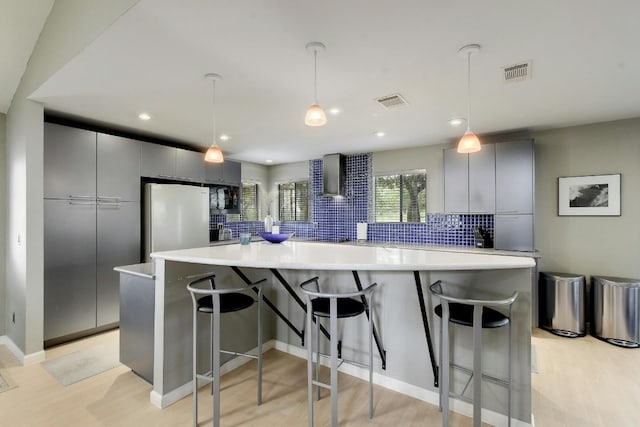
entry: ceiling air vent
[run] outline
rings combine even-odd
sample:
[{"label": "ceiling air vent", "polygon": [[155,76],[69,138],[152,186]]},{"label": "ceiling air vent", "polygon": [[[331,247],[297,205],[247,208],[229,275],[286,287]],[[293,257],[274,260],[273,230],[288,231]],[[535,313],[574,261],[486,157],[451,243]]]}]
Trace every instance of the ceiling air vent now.
[{"label": "ceiling air vent", "polygon": [[528,80],[531,78],[531,68],[532,62],[528,61],[508,66],[502,67],[503,71],[503,78],[505,82],[512,82]]},{"label": "ceiling air vent", "polygon": [[375,99],[375,101],[387,109],[394,109],[408,105],[407,101],[399,94],[392,94]]}]

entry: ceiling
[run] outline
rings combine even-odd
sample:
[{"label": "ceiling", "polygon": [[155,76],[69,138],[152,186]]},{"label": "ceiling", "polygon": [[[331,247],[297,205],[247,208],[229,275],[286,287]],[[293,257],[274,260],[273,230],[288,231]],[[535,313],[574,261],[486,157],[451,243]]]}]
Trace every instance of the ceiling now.
[{"label": "ceiling", "polygon": [[[229,158],[260,163],[271,159],[275,164],[306,160],[334,152],[356,153],[443,143],[459,138],[466,126],[455,128],[446,123],[454,116],[467,116],[467,61],[457,50],[466,43],[479,43],[482,50],[471,58],[471,129],[479,134],[544,129],[640,116],[640,56],[638,52],[640,4],[637,0],[606,2],[599,0],[532,1],[496,0],[429,1],[421,0],[328,0],[322,1],[142,0],[30,95],[52,111],[150,135],[159,135],[205,149],[212,141],[212,84],[202,76],[213,71],[224,77],[216,86],[216,118],[218,134],[227,133],[232,139],[219,143]],[[328,49],[318,54],[318,102],[326,109],[338,107],[342,113],[328,116],[327,126],[312,129],[303,124],[305,110],[313,100],[313,57],[304,48],[309,41],[322,41]],[[531,60],[531,79],[504,83],[502,67]],[[378,97],[400,93],[409,105],[389,111],[374,101]],[[143,123],[137,117],[140,112],[148,112],[153,118]],[[384,137],[376,137],[377,130],[386,132]]]}]

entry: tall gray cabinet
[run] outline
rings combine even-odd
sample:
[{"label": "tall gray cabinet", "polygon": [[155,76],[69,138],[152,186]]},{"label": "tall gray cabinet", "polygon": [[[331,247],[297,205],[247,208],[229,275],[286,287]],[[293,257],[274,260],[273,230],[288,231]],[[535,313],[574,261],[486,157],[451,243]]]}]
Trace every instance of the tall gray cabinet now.
[{"label": "tall gray cabinet", "polygon": [[44,333],[45,346],[103,328],[116,326],[119,315],[118,275],[113,270],[113,266],[137,263],[140,256],[140,147],[137,141],[46,122],[44,137]]},{"label": "tall gray cabinet", "polygon": [[495,248],[525,251],[535,250],[534,239],[534,142],[531,138],[521,140],[495,144],[496,172],[496,214],[494,219],[495,235]]}]

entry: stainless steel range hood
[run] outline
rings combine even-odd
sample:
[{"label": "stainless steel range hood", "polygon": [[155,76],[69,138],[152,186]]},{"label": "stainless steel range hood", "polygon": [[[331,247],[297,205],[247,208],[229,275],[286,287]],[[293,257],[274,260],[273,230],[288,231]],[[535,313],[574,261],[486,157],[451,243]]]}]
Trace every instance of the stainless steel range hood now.
[{"label": "stainless steel range hood", "polygon": [[324,197],[328,197],[345,196],[346,170],[346,159],[344,155],[336,153],[323,156],[323,193],[319,196]]}]

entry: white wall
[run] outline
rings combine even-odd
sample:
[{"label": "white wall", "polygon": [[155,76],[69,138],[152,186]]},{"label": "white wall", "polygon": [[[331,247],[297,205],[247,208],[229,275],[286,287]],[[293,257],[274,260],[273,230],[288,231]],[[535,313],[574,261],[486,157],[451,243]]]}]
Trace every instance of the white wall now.
[{"label": "white wall", "polygon": [[[0,177],[6,177],[6,115],[0,113]],[[5,192],[6,179],[4,179],[2,184],[0,184],[0,242],[5,242],[5,214],[7,207]],[[5,278],[4,274],[0,274],[0,336],[5,335],[5,322],[11,320],[5,319],[5,307],[6,303],[5,294]],[[0,243],[0,266],[5,265],[5,246]]]},{"label": "white wall", "polygon": [[[43,344],[43,105],[27,100],[30,94],[74,56],[84,48],[115,20],[139,0],[118,0],[106,2],[99,0],[56,0],[30,59],[7,115],[6,134],[6,231],[5,289],[6,309],[4,320],[6,334],[26,357],[41,352]],[[16,324],[7,320],[15,312]]]}]

